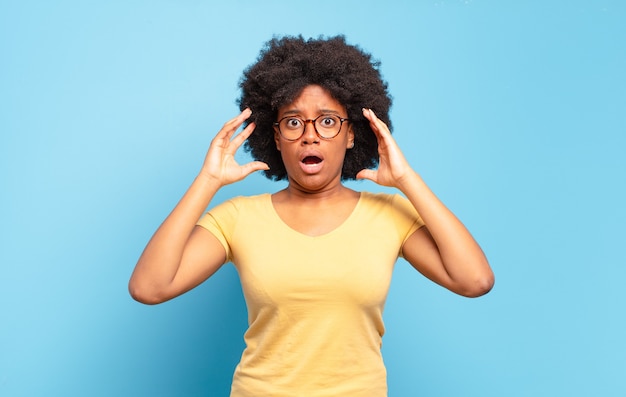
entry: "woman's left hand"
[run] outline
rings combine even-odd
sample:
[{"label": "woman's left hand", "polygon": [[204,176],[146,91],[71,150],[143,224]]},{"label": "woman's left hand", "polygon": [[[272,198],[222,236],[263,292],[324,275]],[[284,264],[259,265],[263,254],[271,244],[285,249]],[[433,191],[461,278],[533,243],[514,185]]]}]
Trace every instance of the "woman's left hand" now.
[{"label": "woman's left hand", "polygon": [[378,141],[379,165],[377,170],[364,169],[355,176],[359,179],[368,179],[378,184],[397,188],[403,193],[423,219],[425,226],[415,231],[405,242],[402,249],[403,257],[414,267],[428,278],[456,293],[464,296],[475,297],[485,294],[492,288],[494,281],[493,273],[483,252],[466,228],[456,217],[434,194],[410,166],[393,138],[387,126],[370,110],[364,109],[363,114],[369,121]]},{"label": "woman's left hand", "polygon": [[401,190],[404,181],[413,171],[396,142],[393,138],[387,125],[377,117],[371,109],[363,109],[363,116],[370,121],[370,125],[378,140],[379,165],[377,170],[367,169],[361,170],[356,176],[357,179],[368,179],[380,185],[399,188]]}]

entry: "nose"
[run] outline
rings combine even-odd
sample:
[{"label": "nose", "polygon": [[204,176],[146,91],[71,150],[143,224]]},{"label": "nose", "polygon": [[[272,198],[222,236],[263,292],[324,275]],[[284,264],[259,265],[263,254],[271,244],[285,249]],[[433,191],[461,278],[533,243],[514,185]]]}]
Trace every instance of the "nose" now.
[{"label": "nose", "polygon": [[313,120],[305,120],[304,123],[304,133],[303,131],[302,139],[303,143],[319,143],[319,137],[315,129],[315,121]]}]

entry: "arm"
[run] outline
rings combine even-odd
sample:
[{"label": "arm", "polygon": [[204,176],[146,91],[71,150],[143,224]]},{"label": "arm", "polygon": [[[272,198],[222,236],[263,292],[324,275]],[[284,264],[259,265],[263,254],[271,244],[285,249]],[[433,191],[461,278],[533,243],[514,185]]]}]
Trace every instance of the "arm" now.
[{"label": "arm", "polygon": [[129,292],[133,298],[143,303],[152,304],[160,303],[175,297],[195,287],[216,272],[226,259],[226,253],[219,241],[209,231],[195,225],[219,189],[223,186],[243,179],[252,172],[269,168],[265,163],[254,161],[244,165],[238,165],[234,158],[234,154],[256,127],[251,123],[240,133],[233,138],[234,133],[252,113],[247,109],[238,116],[226,123],[212,141],[200,173],[174,209],[157,230],[147,245],[138,261],[129,282]]},{"label": "arm", "polygon": [[494,275],[482,250],[465,227],[447,207],[439,200],[407,162],[386,125],[370,110],[364,110],[363,114],[368,120],[378,140],[380,162],[378,170],[363,170],[357,174],[357,178],[371,180],[381,185],[395,187],[399,189],[413,205],[424,221],[425,226],[414,232],[405,242],[402,249],[404,258],[416,269],[433,281],[460,295],[471,297],[479,296],[489,292],[494,283]]}]

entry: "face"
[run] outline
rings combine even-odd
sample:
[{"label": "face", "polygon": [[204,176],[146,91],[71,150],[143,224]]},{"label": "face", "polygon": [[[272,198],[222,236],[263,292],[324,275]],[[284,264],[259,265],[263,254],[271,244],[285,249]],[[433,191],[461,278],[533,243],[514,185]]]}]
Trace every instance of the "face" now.
[{"label": "face", "polygon": [[[342,124],[339,132],[335,137],[328,139],[321,138],[316,132],[313,123],[304,123],[305,129],[301,137],[293,141],[285,139],[276,128],[274,136],[277,148],[281,153],[282,159],[287,171],[290,186],[309,192],[317,191],[340,185],[341,173],[346,150],[353,146],[354,136],[350,123],[346,121]],[[293,102],[278,109],[278,121],[287,116],[293,116],[303,120],[312,120],[322,115],[338,116],[342,118],[347,118],[347,112],[344,106],[339,103],[322,87],[315,85],[311,85],[304,88],[301,94]],[[322,117],[318,121],[324,124],[327,120]]]}]

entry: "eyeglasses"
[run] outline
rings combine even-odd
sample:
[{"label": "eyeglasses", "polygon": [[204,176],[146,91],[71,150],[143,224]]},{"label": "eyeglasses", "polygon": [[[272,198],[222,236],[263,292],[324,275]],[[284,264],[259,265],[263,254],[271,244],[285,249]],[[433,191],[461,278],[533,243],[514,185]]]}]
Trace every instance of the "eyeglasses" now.
[{"label": "eyeglasses", "polygon": [[340,117],[336,115],[326,115],[322,114],[314,119],[303,119],[299,117],[291,116],[284,117],[274,124],[283,138],[289,141],[294,141],[299,139],[305,132],[305,127],[307,123],[312,123],[318,136],[323,139],[331,139],[338,135],[341,130],[343,122],[350,121],[349,119]]}]

